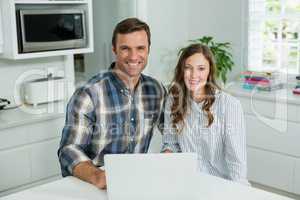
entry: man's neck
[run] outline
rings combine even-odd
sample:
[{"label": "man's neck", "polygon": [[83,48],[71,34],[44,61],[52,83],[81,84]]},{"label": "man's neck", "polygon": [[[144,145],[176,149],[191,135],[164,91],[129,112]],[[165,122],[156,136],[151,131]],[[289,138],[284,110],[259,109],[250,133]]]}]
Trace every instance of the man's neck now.
[{"label": "man's neck", "polygon": [[129,77],[127,74],[116,68],[114,69],[113,70],[121,81],[125,84],[126,88],[127,88],[131,91],[134,91],[136,87],[138,84],[140,77],[140,75],[136,77]]}]

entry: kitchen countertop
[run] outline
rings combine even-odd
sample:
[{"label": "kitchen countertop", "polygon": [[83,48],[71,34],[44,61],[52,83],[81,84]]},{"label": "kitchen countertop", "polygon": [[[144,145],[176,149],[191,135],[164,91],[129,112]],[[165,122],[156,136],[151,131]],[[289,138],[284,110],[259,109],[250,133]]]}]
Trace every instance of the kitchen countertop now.
[{"label": "kitchen countertop", "polygon": [[282,89],[269,92],[267,91],[260,91],[255,89],[251,90],[247,90],[242,88],[242,82],[231,82],[233,83],[228,83],[225,88],[225,91],[235,96],[246,97],[264,100],[269,101],[273,101],[285,103],[300,105],[300,96],[298,95],[293,95],[292,90],[293,86],[286,86],[286,87]]},{"label": "kitchen countertop", "polygon": [[12,109],[4,110],[0,110],[0,130],[3,129],[19,126],[27,124],[34,123],[51,119],[65,117],[66,102],[58,102],[54,103],[46,104],[39,105],[35,107],[28,105],[24,105],[20,107]]}]

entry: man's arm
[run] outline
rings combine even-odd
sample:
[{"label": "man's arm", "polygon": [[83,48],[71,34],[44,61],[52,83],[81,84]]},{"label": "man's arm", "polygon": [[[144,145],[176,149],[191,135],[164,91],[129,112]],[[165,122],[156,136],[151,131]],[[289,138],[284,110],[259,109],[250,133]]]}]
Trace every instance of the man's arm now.
[{"label": "man's arm", "polygon": [[90,95],[83,89],[78,89],[74,94],[68,104],[67,109],[66,122],[64,127],[59,149],[58,154],[63,176],[68,176],[72,175],[82,180],[90,183],[103,190],[106,187],[105,172],[101,170],[94,166],[88,154],[86,154],[88,146],[90,145],[93,132],[92,128],[94,123],[93,118],[91,117],[94,110],[92,99]]},{"label": "man's arm", "polygon": [[73,175],[78,178],[85,181],[90,183],[96,186],[97,188],[102,189],[106,189],[106,180],[105,171],[100,169],[99,169],[95,166],[89,161],[84,161],[86,162],[81,162],[73,168]]}]

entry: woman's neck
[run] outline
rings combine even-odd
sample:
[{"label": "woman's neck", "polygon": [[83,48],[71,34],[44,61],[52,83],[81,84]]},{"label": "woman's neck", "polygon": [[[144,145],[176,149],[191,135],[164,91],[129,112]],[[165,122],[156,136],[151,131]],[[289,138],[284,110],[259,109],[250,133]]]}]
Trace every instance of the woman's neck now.
[{"label": "woman's neck", "polygon": [[191,96],[194,101],[198,103],[203,101],[206,97],[205,89],[203,88],[199,89],[198,91],[194,92],[191,93]]}]

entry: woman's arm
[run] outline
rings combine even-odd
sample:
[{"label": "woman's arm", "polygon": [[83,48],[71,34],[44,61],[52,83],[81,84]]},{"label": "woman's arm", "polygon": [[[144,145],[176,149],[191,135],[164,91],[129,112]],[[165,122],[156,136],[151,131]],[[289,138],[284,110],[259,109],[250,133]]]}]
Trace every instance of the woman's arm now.
[{"label": "woman's arm", "polygon": [[247,173],[246,140],[246,136],[244,116],[242,107],[239,101],[233,97],[229,97],[224,105],[226,106],[225,111],[225,128],[224,139],[225,149],[224,147],[225,153],[225,160],[229,171],[228,178],[234,181],[249,185],[249,183],[247,180]]}]

